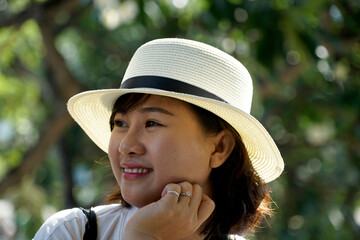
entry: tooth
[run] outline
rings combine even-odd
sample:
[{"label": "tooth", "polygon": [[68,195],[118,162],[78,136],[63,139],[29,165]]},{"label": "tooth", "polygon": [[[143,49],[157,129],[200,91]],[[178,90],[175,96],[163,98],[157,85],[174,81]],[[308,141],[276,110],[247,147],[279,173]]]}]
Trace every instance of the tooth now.
[{"label": "tooth", "polygon": [[153,171],[152,169],[138,168],[132,168],[134,169],[127,168],[123,168],[123,172],[128,173],[149,173]]}]

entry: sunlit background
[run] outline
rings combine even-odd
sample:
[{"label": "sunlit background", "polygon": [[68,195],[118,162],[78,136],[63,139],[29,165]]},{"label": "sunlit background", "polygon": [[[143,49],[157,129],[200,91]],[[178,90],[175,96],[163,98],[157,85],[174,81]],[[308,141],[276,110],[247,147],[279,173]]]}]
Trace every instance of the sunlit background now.
[{"label": "sunlit background", "polygon": [[66,103],[69,97],[81,91],[92,89],[118,87],[131,56],[140,45],[152,39],[167,37],[189,38],[211,44],[234,56],[247,67],[254,80],[254,95],[252,113],[268,130],[279,147],[286,164],[283,175],[269,185],[273,193],[275,215],[254,234],[248,235],[246,239],[360,239],[360,93],[360,1],[355,0],[165,0],[0,0],[0,239],[31,239],[43,222],[56,211],[76,206],[91,207],[102,203],[114,184],[105,154],[94,145],[66,113]]}]

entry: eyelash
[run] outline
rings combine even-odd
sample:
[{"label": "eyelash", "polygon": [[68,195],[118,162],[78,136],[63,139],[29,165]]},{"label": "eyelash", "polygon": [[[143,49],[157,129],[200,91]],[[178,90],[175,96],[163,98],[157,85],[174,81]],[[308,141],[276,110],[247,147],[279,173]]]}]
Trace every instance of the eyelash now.
[{"label": "eyelash", "polygon": [[159,124],[159,123],[155,121],[149,120],[150,121],[146,121],[146,127],[152,127],[161,126],[161,124]]},{"label": "eyelash", "polygon": [[114,125],[118,127],[126,127],[123,125],[127,124],[123,121],[119,120],[114,120]]},{"label": "eyelash", "polygon": [[[154,127],[161,126],[163,125],[157,122],[152,120],[148,120],[147,122],[146,120],[145,127]],[[127,125],[124,121],[120,120],[114,120],[114,125],[118,127],[127,127]]]}]

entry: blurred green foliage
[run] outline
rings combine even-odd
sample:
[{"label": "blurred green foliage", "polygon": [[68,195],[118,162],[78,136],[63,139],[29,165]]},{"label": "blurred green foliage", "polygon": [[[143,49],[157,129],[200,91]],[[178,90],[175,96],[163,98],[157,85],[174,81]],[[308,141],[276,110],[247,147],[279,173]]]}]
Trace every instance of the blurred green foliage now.
[{"label": "blurred green foliage", "polygon": [[[282,176],[270,184],[276,213],[258,233],[246,237],[253,239],[360,239],[360,122],[359,118],[360,100],[360,2],[356,0],[271,0],[267,1],[255,0],[123,0],[80,0],[75,7],[52,11],[51,26],[56,48],[64,59],[66,66],[83,90],[118,87],[131,56],[140,45],[152,39],[166,37],[181,37],[206,42],[227,52],[242,62],[248,69],[254,80],[254,96],[252,113],[267,128],[281,150],[286,166]],[[64,102],[59,100],[59,90],[49,82],[54,74],[49,66],[49,56],[43,39],[42,16],[46,14],[46,6],[59,4],[67,1],[13,0],[0,0],[0,179],[11,174],[11,170],[21,165],[24,158],[41,138],[44,125]],[[0,195],[0,239],[28,239],[32,237],[45,219],[51,214],[66,207],[79,206],[87,207],[101,203],[114,184],[106,163],[106,157],[74,123],[47,152],[46,157],[16,185]],[[8,22],[9,18],[20,20],[23,12],[31,13],[25,21]]]}]

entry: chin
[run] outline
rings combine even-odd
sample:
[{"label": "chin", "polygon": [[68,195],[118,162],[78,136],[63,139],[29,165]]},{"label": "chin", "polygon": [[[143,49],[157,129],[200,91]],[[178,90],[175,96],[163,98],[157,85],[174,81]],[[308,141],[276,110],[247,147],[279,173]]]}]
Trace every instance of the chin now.
[{"label": "chin", "polygon": [[136,197],[129,197],[123,196],[124,200],[129,203],[129,204],[138,208],[142,208],[143,207],[159,200],[160,198],[161,197],[157,198],[151,199],[144,197],[139,198],[138,196]]}]

